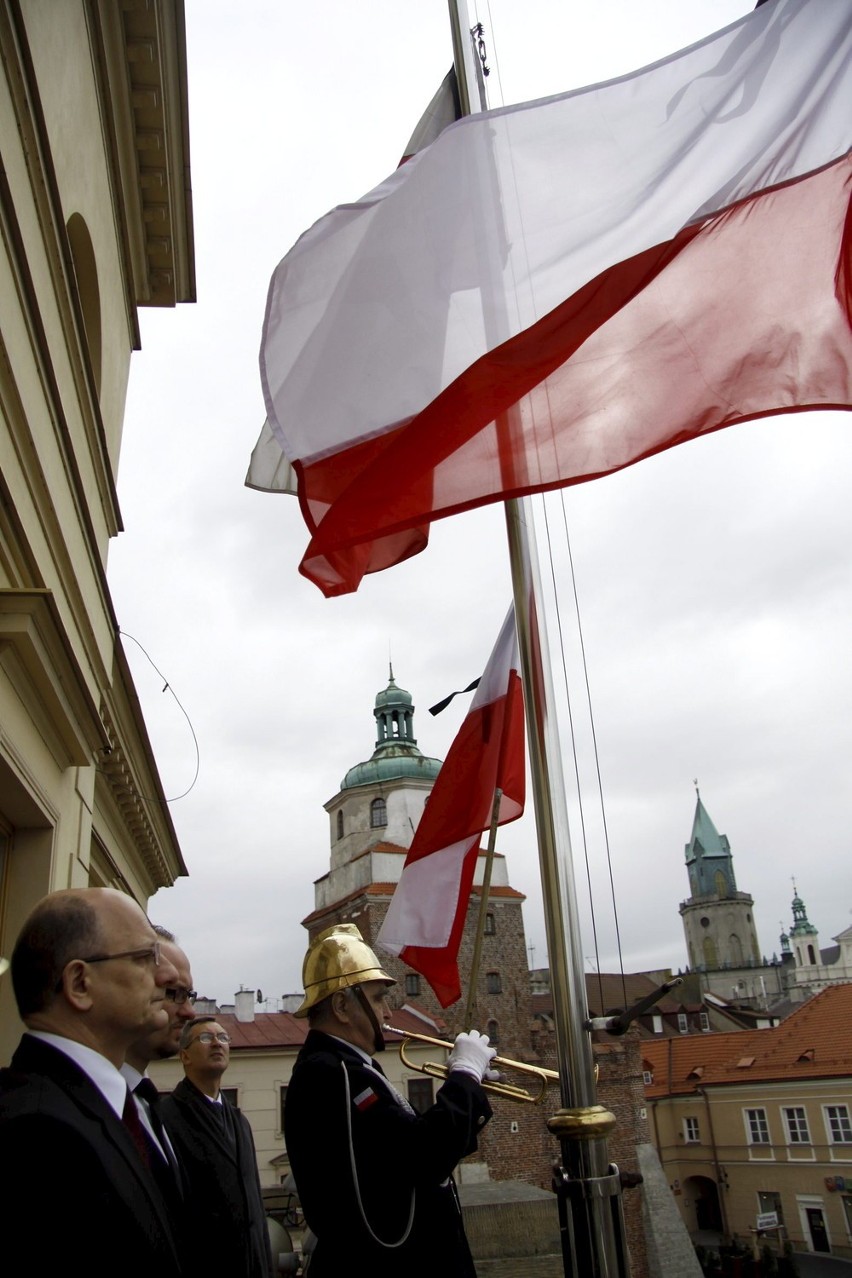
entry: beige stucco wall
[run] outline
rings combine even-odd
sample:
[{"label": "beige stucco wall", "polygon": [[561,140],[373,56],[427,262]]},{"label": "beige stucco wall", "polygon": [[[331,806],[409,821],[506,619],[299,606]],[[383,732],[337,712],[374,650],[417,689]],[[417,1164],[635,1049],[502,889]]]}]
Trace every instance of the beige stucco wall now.
[{"label": "beige stucco wall", "polygon": [[[160,97],[185,108],[186,88],[171,52],[184,41],[181,0],[156,0],[139,16],[118,0],[0,0],[0,144],[5,172],[0,188],[0,532],[0,953],[9,954],[22,919],[40,895],[57,888],[103,882],[126,889],[142,901],[185,869],[166,809],[146,814],[133,796],[161,791],[126,662],[117,644],[115,619],[104,574],[108,545],[121,526],[114,484],[131,354],[137,341],[136,299],[146,284],[144,247],[132,272],[128,242],[144,246],[143,185],[136,155],[136,101],[132,88],[132,22],[147,21],[148,74],[159,78]],[[6,1061],[20,1031],[8,981],[0,983],[0,1061]],[[183,203],[171,233],[175,250],[192,276],[192,222]],[[188,164],[180,128],[173,148],[176,181],[184,183]]]},{"label": "beige stucco wall", "polygon": [[[833,1254],[852,1257],[851,1217],[844,1211],[843,1192],[827,1188],[826,1178],[843,1176],[852,1192],[852,1144],[833,1146],[829,1140],[825,1105],[846,1105],[852,1115],[852,1076],[843,1079],[786,1081],[707,1089],[707,1100],[699,1094],[649,1102],[649,1117],[663,1166],[688,1230],[697,1230],[695,1176],[728,1185],[720,1191],[728,1231],[748,1240],[759,1209],[759,1191],[780,1193],[787,1234],[799,1250],[812,1249],[802,1216],[803,1199],[822,1208]],[[794,1106],[805,1108],[811,1145],[790,1145],[781,1109]],[[771,1144],[751,1145],[746,1134],[745,1109],[762,1107],[766,1112]],[[687,1116],[698,1119],[700,1140],[696,1144],[685,1141],[684,1122]]]}]

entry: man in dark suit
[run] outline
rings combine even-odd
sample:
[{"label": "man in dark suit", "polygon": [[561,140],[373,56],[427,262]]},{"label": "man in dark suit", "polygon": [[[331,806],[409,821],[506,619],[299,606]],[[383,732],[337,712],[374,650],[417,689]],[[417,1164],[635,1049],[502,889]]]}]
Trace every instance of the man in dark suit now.
[{"label": "man in dark suit", "polygon": [[310,1029],[295,1066],[285,1099],[285,1141],[305,1218],[317,1239],[310,1263],[311,1278],[325,1278],[353,1272],[370,1274],[372,1278],[432,1278],[476,1278],[452,1173],[459,1160],[477,1148],[477,1135],[492,1113],[481,1084],[494,1054],[487,1037],[474,1032],[459,1035],[448,1061],[449,1076],[429,1109],[418,1115],[390,1083],[373,1056],[385,1048],[382,1026],[388,1018],[387,988],[395,982],[382,969],[354,924],[339,924],[317,935],[308,951],[303,968],[305,1000],[295,1015],[309,1017]]},{"label": "man in dark suit", "polygon": [[133,1096],[148,1145],[152,1169],[169,1207],[177,1232],[183,1236],[183,1245],[191,1245],[184,1207],[185,1186],[177,1157],[162,1121],[160,1098],[156,1087],[146,1073],[151,1060],[170,1059],[178,1054],[181,1034],[184,1028],[195,1016],[194,1002],[196,998],[188,956],[176,942],[174,935],[162,926],[154,925],[160,941],[161,953],[177,971],[177,984],[166,987],[164,1006],[168,1016],[167,1025],[149,1031],[134,1042],[128,1050],[121,1072]]},{"label": "man in dark suit", "polygon": [[159,941],[143,911],[128,895],[109,889],[78,889],[54,893],[42,900],[25,922],[12,956],[12,977],[18,1008],[27,1029],[8,1069],[0,1070],[0,1197],[5,1218],[21,1243],[19,1263],[6,1258],[9,1275],[46,1273],[58,1268],[96,1278],[151,1278],[179,1278],[180,1264],[167,1208],[150,1169],[135,1108],[119,1070],[130,1044],[144,1031],[165,1025],[164,988],[177,980],[177,970],[160,954]]},{"label": "man in dark suit", "polygon": [[180,1055],[186,1077],[161,1104],[161,1114],[179,1160],[186,1188],[185,1210],[192,1241],[185,1264],[187,1278],[220,1273],[228,1278],[269,1278],[274,1273],[251,1128],[246,1118],[221,1095],[221,1079],[229,1064],[230,1038],[213,1016],[199,1016],[183,1027]]}]

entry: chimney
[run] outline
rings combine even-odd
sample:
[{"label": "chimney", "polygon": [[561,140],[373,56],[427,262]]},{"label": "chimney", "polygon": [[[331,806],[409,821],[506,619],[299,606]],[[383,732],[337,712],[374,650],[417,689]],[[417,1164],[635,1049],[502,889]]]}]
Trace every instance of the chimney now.
[{"label": "chimney", "polygon": [[248,1023],[255,1021],[255,991],[242,989],[235,993],[235,1013],[237,1022]]}]

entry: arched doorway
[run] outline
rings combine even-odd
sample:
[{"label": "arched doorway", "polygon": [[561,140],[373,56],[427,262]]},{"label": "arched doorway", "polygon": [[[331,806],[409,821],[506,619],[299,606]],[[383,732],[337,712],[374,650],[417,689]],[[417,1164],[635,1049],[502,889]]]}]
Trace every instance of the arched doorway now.
[{"label": "arched doorway", "polygon": [[690,1228],[699,1231],[710,1231],[722,1234],[722,1221],[717,1184],[708,1177],[698,1176],[690,1176],[683,1183],[684,1199],[692,1205]]}]

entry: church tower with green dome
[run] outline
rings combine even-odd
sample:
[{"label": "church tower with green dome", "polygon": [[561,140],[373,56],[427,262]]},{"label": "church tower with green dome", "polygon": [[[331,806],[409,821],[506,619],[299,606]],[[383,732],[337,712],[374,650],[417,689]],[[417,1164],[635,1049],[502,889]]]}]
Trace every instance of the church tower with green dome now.
[{"label": "church tower with green dome", "polygon": [[371,758],[349,769],[341,783],[339,793],[325,805],[331,824],[332,871],[364,854],[377,839],[407,848],[441,764],[440,760],[424,756],[418,747],[414,731],[414,706],[411,694],[396,684],[391,666],[388,686],[377,694],[373,712],[376,725],[376,742]]},{"label": "church tower with green dome", "polygon": [[[377,735],[372,756],[348,769],[337,792],[324,806],[329,816],[330,869],[315,882],[315,908],[303,923],[311,936],[338,922],[356,923],[368,944],[374,945],[431,789],[441,768],[441,761],[420,752],[414,730],[414,706],[411,694],[396,683],[391,669],[388,685],[376,695],[373,713]],[[506,859],[498,852],[494,858],[480,980],[478,1019],[501,1044],[529,1056],[528,1010],[529,988],[528,960],[521,906],[525,896],[509,885]],[[382,966],[399,982],[391,997],[400,1003],[413,1002],[430,1016],[440,1016],[450,1027],[463,1010],[463,1002],[443,1012],[426,981],[396,956],[381,953]],[[459,959],[464,987],[470,967],[485,857],[483,849],[477,869]]]},{"label": "church tower with green dome", "polygon": [[753,909],[753,897],[737,889],[730,844],[726,836],[718,833],[702,801],[696,785],[696,804],[691,837],[684,848],[691,896],[679,906],[684,929],[690,968],[706,974],[708,987],[730,997],[733,974],[762,965]]},{"label": "church tower with green dome", "polygon": [[817,966],[821,961],[818,930],[808,919],[805,905],[798,893],[794,882],[794,897],[792,903],[793,923],[789,935],[797,968]]}]

